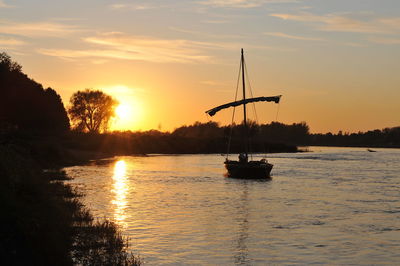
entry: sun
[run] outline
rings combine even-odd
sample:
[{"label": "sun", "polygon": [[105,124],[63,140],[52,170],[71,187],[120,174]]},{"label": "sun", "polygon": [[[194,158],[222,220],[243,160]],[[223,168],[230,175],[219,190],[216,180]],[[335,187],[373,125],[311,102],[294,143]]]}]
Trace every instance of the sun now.
[{"label": "sun", "polygon": [[140,130],[143,125],[145,111],[144,110],[143,100],[137,92],[141,90],[139,89],[131,88],[127,86],[123,85],[116,85],[110,87],[102,86],[101,90],[110,95],[119,103],[114,110],[114,116],[110,122],[110,130],[113,131]]},{"label": "sun", "polygon": [[132,103],[120,102],[120,103],[115,109],[115,117],[113,120],[112,125],[112,129],[115,130],[130,130],[134,126],[138,119],[137,114],[138,116],[138,112],[135,107],[134,109]]},{"label": "sun", "polygon": [[132,111],[130,106],[122,103],[123,104],[120,104],[116,107],[115,112],[118,118],[122,120],[126,120],[130,118],[131,114]]},{"label": "sun", "polygon": [[134,129],[136,125],[137,125],[141,118],[141,111],[138,105],[131,99],[128,99],[131,101],[127,102],[121,102],[120,100],[120,104],[115,108],[115,116],[113,120],[112,121],[111,129],[114,130],[130,130]]}]

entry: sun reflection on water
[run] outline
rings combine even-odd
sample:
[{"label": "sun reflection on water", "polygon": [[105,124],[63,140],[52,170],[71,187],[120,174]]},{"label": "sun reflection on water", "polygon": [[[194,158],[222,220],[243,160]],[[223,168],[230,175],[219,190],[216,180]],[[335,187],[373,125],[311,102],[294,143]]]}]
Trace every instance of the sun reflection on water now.
[{"label": "sun reflection on water", "polygon": [[126,198],[128,190],[127,178],[126,173],[126,164],[124,160],[119,160],[115,163],[113,177],[114,182],[112,191],[115,195],[114,200],[111,202],[115,205],[114,214],[114,218],[116,222],[122,226],[126,226],[125,220],[126,218],[126,207],[127,203]]}]

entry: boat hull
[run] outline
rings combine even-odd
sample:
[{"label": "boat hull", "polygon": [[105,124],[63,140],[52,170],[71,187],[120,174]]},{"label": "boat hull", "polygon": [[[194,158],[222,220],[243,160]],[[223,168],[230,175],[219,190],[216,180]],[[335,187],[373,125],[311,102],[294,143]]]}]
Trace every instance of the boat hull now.
[{"label": "boat hull", "polygon": [[265,161],[258,161],[242,162],[236,161],[228,160],[224,163],[228,173],[228,177],[236,178],[249,179],[253,179],[270,178],[270,173],[273,167],[273,165]]}]

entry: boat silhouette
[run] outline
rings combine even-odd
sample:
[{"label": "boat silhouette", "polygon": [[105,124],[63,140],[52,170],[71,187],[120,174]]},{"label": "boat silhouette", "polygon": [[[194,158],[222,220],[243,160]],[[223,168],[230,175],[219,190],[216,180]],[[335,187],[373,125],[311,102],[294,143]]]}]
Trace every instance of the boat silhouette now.
[{"label": "boat silhouette", "polygon": [[[243,141],[243,149],[239,156],[238,160],[229,160],[229,144],[228,145],[228,150],[224,164],[227,171],[228,178],[229,177],[249,179],[260,178],[269,178],[273,165],[271,164],[264,158],[258,161],[249,160],[249,155],[251,151],[249,149],[249,131],[247,117],[246,105],[250,103],[261,102],[270,102],[279,103],[281,95],[276,96],[264,97],[246,98],[245,63],[243,49],[241,49],[241,55],[239,75],[242,77],[242,100],[235,99],[235,101],[218,106],[206,111],[207,115],[213,116],[221,110],[231,107],[243,106],[243,124],[244,128]],[[231,142],[231,137],[230,135],[229,143]]]}]

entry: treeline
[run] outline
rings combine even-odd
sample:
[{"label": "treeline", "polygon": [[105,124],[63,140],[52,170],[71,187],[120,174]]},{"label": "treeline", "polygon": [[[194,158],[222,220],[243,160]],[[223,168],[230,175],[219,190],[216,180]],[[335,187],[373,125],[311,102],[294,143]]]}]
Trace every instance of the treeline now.
[{"label": "treeline", "polygon": [[[242,125],[226,126],[220,126],[215,122],[202,123],[197,122],[192,125],[180,127],[171,132],[164,132],[153,130],[142,132],[130,132],[130,131],[99,134],[90,134],[78,132],[72,132],[64,140],[66,146],[73,150],[87,151],[88,152],[92,151],[98,154],[107,153],[110,155],[139,154],[183,154],[206,153],[226,153],[230,143],[230,152],[235,153],[243,152],[243,147],[244,143],[243,138],[244,130]],[[251,149],[254,152],[272,153],[277,152],[297,152],[298,150],[293,140],[301,140],[308,129],[307,125],[303,123],[290,125],[286,125],[278,123],[274,123],[266,125],[258,125],[251,123],[249,132]]]},{"label": "treeline", "polygon": [[308,145],[339,146],[369,147],[381,147],[396,148],[400,148],[400,127],[395,127],[393,128],[387,128],[380,130],[378,129],[365,132],[351,133],[343,133],[340,131],[336,134],[329,133],[325,134],[311,134],[308,141],[306,142]]},{"label": "treeline", "polygon": [[[306,141],[309,134],[309,126],[304,122],[288,125],[277,122],[273,122],[269,124],[262,124],[260,125],[252,121],[248,121],[248,130],[247,134],[251,140],[256,142],[263,141],[267,141],[275,143],[283,143],[294,144]],[[172,132],[172,135],[190,138],[214,138],[223,137],[227,139],[232,135],[232,139],[238,140],[243,138],[245,133],[244,128],[242,124],[236,124],[229,126],[219,126],[219,124],[215,122],[202,123],[197,122],[192,125],[179,127]]]},{"label": "treeline", "polygon": [[14,129],[19,130],[58,132],[64,132],[69,130],[70,126],[68,117],[60,96],[51,88],[44,89],[42,85],[29,78],[22,71],[22,67],[17,63],[12,61],[10,57],[5,53],[0,53],[0,130]]}]

